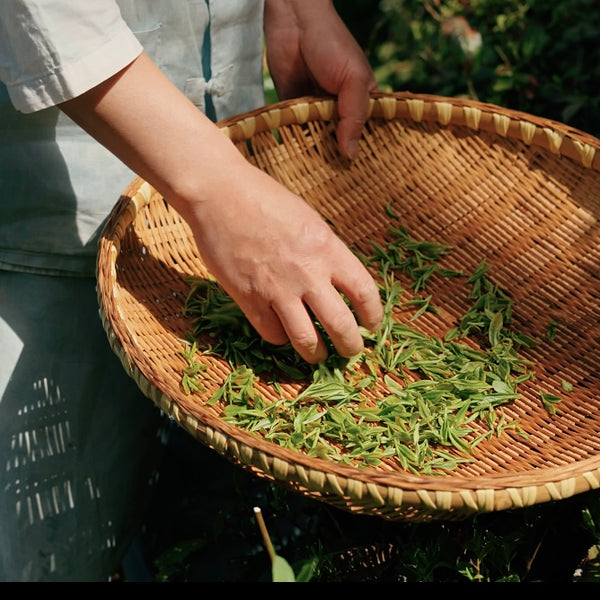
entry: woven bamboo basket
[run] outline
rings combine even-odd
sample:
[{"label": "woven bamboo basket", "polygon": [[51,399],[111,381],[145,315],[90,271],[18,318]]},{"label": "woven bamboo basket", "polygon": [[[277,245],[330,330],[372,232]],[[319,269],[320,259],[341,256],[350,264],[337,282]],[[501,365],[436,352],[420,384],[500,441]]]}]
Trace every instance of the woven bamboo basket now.
[{"label": "woven bamboo basket", "polygon": [[[477,513],[514,509],[567,498],[600,487],[600,289],[600,139],[550,120],[474,101],[408,93],[374,94],[358,159],[349,164],[338,154],[335,144],[336,101],[329,99],[305,98],[279,103],[220,122],[219,126],[246,157],[315,206],[347,244],[368,254],[372,241],[383,245],[390,224],[385,209],[389,205],[414,238],[436,240],[451,246],[447,268],[473,270],[484,257],[493,267],[491,277],[514,301],[514,319],[520,330],[542,342],[522,352],[534,364],[535,377],[505,409],[506,418],[517,419],[526,437],[506,433],[477,445],[472,462],[462,463],[444,475],[421,475],[405,471],[393,457],[369,468],[335,462],[278,445],[223,420],[221,406],[206,403],[211,392],[187,394],[182,390],[182,341],[193,325],[182,313],[191,276],[209,276],[185,222],[148,183],[136,178],[119,199],[104,229],[99,246],[97,278],[100,312],[110,344],[142,391],[197,440],[243,468],[304,495],[348,511],[395,520],[458,520]],[[431,290],[444,310],[417,322],[424,334],[438,336],[451,327],[468,306],[452,284],[440,280]],[[219,357],[208,358],[207,381],[222,381],[232,368]],[[550,414],[539,400],[540,391],[562,397],[559,414]],[[280,394],[293,398],[299,388],[283,384]],[[262,379],[257,389],[270,399],[273,392]],[[565,379],[574,389],[566,395],[560,387]],[[550,321],[556,324],[556,336],[546,335]]]}]

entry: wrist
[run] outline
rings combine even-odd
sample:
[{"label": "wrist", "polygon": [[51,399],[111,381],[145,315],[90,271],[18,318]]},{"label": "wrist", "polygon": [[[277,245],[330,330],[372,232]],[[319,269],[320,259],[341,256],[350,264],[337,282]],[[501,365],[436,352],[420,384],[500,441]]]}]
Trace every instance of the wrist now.
[{"label": "wrist", "polygon": [[332,0],[265,0],[265,26],[275,23],[279,25],[286,24],[302,28],[308,27],[310,23],[322,18],[324,11],[330,11],[336,13]]},{"label": "wrist", "polygon": [[206,156],[206,150],[203,144],[198,153],[186,159],[175,172],[170,173],[164,189],[160,191],[166,199],[191,226],[198,227],[207,222],[206,215],[215,213],[216,209],[221,210],[225,204],[232,206],[242,196],[248,180],[255,169],[222,132],[217,131],[217,136],[212,140],[210,156]]}]

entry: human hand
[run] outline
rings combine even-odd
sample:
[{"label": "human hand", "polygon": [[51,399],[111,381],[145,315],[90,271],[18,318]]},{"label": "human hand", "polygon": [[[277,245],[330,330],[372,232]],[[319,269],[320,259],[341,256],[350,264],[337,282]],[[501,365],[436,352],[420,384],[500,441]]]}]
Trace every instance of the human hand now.
[{"label": "human hand", "polygon": [[335,10],[330,0],[265,0],[265,30],[268,66],[279,98],[284,99],[308,95],[332,94],[337,96],[340,120],[336,131],[338,144],[341,154],[351,159],[357,158],[358,144],[367,115],[370,93],[379,89],[370,66],[362,50]]},{"label": "human hand", "polygon": [[347,296],[361,324],[372,331],[380,325],[383,314],[379,292],[371,276],[359,260],[333,232],[316,211],[300,198],[261,171],[247,164],[237,164],[232,168],[235,175],[228,184],[221,187],[219,203],[209,206],[195,205],[194,211],[186,214],[186,220],[191,226],[202,257],[210,271],[243,311],[261,337],[272,344],[283,344],[289,341],[299,354],[309,363],[317,363],[327,358],[327,348],[314,323],[314,318],[320,322],[339,354],[346,357],[354,356],[363,349],[363,340],[354,315],[340,294]]}]

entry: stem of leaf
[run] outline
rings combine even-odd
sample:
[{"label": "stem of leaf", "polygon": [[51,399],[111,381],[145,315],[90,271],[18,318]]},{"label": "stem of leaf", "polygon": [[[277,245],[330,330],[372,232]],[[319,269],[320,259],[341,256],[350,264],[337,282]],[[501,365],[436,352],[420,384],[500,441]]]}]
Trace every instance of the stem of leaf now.
[{"label": "stem of leaf", "polygon": [[254,511],[261,533],[266,547],[272,564],[275,560],[275,552],[263,518],[261,510],[259,507],[254,507]]}]

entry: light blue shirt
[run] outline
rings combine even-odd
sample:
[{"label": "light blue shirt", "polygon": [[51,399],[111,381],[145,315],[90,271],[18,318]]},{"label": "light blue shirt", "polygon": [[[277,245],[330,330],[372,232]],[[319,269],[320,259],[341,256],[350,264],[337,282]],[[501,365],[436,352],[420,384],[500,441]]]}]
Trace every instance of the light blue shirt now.
[{"label": "light blue shirt", "polygon": [[135,175],[54,106],[78,95],[124,68],[144,50],[199,109],[215,120],[256,108],[264,103],[262,83],[262,26],[263,0],[170,0],[95,0],[91,2],[60,0],[2,0],[0,11],[0,81],[0,150],[0,269],[59,274],[90,275],[94,273],[97,242],[102,225],[119,196]]},{"label": "light blue shirt", "polygon": [[[135,175],[56,108],[55,104],[77,95],[126,66],[144,49],[182,91],[214,120],[258,107],[264,102],[262,88],[262,0],[49,0],[0,0],[0,89],[0,581],[92,581],[108,577],[128,544],[155,477],[161,420],[150,400],[144,398],[111,350],[99,317],[93,277],[95,268],[97,240],[106,217]],[[69,275],[65,277],[37,277],[27,272]]]}]

